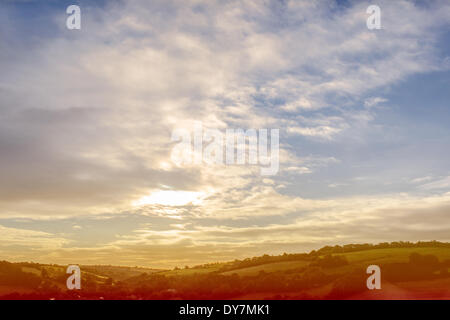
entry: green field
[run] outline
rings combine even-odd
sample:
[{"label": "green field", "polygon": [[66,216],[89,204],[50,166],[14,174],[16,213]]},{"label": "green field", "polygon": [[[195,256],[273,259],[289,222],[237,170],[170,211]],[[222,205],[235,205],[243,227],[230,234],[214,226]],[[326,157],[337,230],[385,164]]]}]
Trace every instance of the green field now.
[{"label": "green field", "polygon": [[227,264],[225,263],[217,263],[219,264],[215,264],[198,267],[194,267],[185,269],[177,269],[166,271],[162,271],[157,274],[168,276],[184,276],[198,274],[204,274],[218,271]]},{"label": "green field", "polygon": [[414,252],[421,254],[430,254],[434,255],[441,261],[443,261],[450,258],[450,249],[446,248],[429,248],[399,248],[377,249],[367,250],[355,252],[345,253],[336,255],[342,255],[346,257],[349,263],[361,263],[361,264],[369,262],[376,264],[378,263],[407,262],[410,254]]},{"label": "green field", "polygon": [[238,274],[240,276],[253,276],[257,275],[262,271],[268,273],[273,272],[277,272],[291,270],[301,268],[306,266],[311,262],[303,260],[295,261],[278,262],[270,263],[252,267],[238,269],[225,272],[221,273],[224,275]]},{"label": "green field", "polygon": [[[349,262],[349,266],[338,267],[331,270],[325,270],[326,273],[345,273],[348,269],[357,265],[362,266],[373,264],[379,264],[399,262],[407,262],[411,253],[428,254],[435,255],[441,262],[450,258],[450,249],[446,248],[422,248],[398,248],[374,249],[345,253],[333,254],[339,256],[344,256]],[[311,261],[303,260],[297,260],[298,261],[274,262],[222,272],[221,274],[226,275],[236,274],[240,276],[253,276],[257,275],[262,271],[267,273],[282,272],[298,269],[309,265]],[[196,274],[204,274],[214,272],[219,272],[221,268],[229,264],[226,263],[220,263],[201,267],[173,270],[161,272],[160,274],[168,276],[186,276]]]},{"label": "green field", "polygon": [[[439,248],[419,247],[417,248],[398,248],[376,249],[344,253],[332,254],[339,256],[344,256],[348,261],[350,265],[331,269],[333,270],[326,270],[327,273],[345,273],[351,267],[358,265],[363,266],[373,264],[379,264],[399,262],[407,262],[411,253],[428,254],[435,255],[441,262],[450,258],[450,249],[446,248]],[[253,276],[257,275],[262,271],[267,273],[282,272],[298,269],[309,265],[311,261],[303,260],[295,260],[297,261],[274,262],[248,267],[236,269],[224,272],[219,272],[223,267],[231,265],[228,263],[220,263],[185,269],[178,269],[165,271],[161,271],[157,274],[168,276],[188,276],[196,274],[204,274],[218,272],[224,275],[229,275],[236,274],[240,276]]]}]

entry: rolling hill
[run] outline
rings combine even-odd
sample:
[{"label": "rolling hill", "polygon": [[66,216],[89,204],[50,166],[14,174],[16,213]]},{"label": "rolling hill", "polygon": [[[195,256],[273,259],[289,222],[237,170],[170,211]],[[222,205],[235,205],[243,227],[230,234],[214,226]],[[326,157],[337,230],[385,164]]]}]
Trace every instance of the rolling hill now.
[{"label": "rolling hill", "polygon": [[[134,267],[112,266],[81,266],[82,289],[70,291],[66,288],[66,266],[45,264],[0,262],[0,299],[212,299],[216,298],[231,299],[356,299],[427,298],[450,299],[450,244],[433,241],[413,243],[405,242],[385,243],[376,245],[364,244],[355,244],[343,246],[326,247],[306,253],[271,256],[267,255],[235,261],[211,263],[203,265],[168,270]],[[382,290],[368,290],[366,286],[367,275],[366,268],[370,265],[377,265],[381,268]]]}]

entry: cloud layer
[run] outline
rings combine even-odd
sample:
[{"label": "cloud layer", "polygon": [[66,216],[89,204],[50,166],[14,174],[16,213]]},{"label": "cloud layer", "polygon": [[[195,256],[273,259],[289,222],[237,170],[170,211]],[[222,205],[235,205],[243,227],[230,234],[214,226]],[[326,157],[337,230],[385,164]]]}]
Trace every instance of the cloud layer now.
[{"label": "cloud layer", "polygon": [[[13,247],[23,226],[17,219],[76,222],[79,228],[43,233],[48,224],[23,235],[48,240],[47,255],[40,253],[40,259],[64,261],[76,258],[91,262],[171,265],[181,262],[228,259],[252,253],[310,249],[321,244],[364,241],[444,239],[450,230],[444,213],[448,206],[448,172],[442,171],[425,181],[419,181],[424,167],[415,176],[402,165],[413,138],[400,139],[395,133],[402,124],[382,121],[384,113],[397,107],[387,96],[391,88],[418,74],[446,72],[449,68],[447,53],[440,43],[450,20],[450,5],[445,1],[434,1],[426,5],[403,1],[380,1],[383,30],[371,31],[366,28],[368,3],[357,1],[345,5],[332,1],[226,1],[151,1],[110,2],[101,6],[82,4],[82,29],[76,32],[65,29],[65,9],[54,6],[42,13],[49,22],[42,28],[23,34],[27,4],[2,4],[0,54],[0,216],[6,241]],[[179,128],[191,129],[195,121],[201,121],[205,127],[223,130],[227,128],[280,128],[281,165],[279,175],[264,180],[255,166],[176,165],[170,160],[172,130]],[[148,225],[137,223],[126,230],[115,224],[107,235],[85,234],[89,241],[77,237],[93,219],[114,220],[124,215],[146,217]],[[189,204],[164,202],[139,203],[139,199],[153,199],[166,191],[202,195],[201,201]],[[391,173],[381,162],[386,153],[394,157]],[[123,252],[124,262],[106,258],[116,250]],[[173,223],[155,227],[153,219],[168,219]],[[393,143],[403,146],[404,153],[393,154]],[[367,149],[366,155],[372,159],[363,159],[359,151]]]}]

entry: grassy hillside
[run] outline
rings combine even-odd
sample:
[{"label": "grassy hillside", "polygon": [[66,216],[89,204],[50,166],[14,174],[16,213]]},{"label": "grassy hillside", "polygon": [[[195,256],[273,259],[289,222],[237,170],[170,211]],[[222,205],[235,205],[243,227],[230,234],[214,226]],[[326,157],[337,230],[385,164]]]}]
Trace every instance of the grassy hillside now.
[{"label": "grassy hillside", "polygon": [[220,274],[229,275],[236,274],[240,276],[253,276],[257,275],[262,272],[268,273],[275,272],[282,272],[290,270],[295,270],[307,266],[310,262],[306,260],[300,260],[298,261],[276,262],[263,264],[258,266],[243,268],[236,269],[231,271],[223,272]]},{"label": "grassy hillside", "polygon": [[[348,266],[332,269],[340,271],[357,266],[362,266],[374,264],[383,264],[401,262],[406,263],[413,252],[425,255],[426,254],[434,255],[442,262],[446,260],[450,260],[450,248],[433,248],[427,247],[419,248],[399,248],[371,249],[360,251],[334,254],[337,256],[342,256],[349,262]],[[192,268],[186,269],[179,269],[162,272],[161,274],[169,276],[186,276],[195,274],[216,273],[227,275],[236,274],[242,276],[258,275],[262,271],[266,273],[283,272],[291,270],[296,270],[308,266],[311,262],[309,256],[291,261],[281,262],[274,262],[262,263],[256,266],[234,268],[229,271],[222,271],[234,264],[230,262],[226,263],[220,263]],[[319,258],[325,255],[318,255]]]},{"label": "grassy hillside", "polygon": [[116,281],[120,281],[136,276],[143,274],[150,274],[158,272],[162,272],[164,270],[158,269],[147,268],[141,267],[133,267],[115,266],[111,266],[96,265],[92,266],[81,266],[81,270],[88,272],[92,274],[95,274],[103,278],[110,278]]},{"label": "grassy hillside", "polygon": [[441,261],[443,261],[450,258],[450,248],[434,248],[426,247],[424,248],[396,248],[378,249],[366,250],[358,252],[352,252],[341,254],[339,254],[345,256],[349,263],[363,263],[370,262],[373,264],[391,262],[407,262],[411,253],[415,252],[421,254],[431,254],[436,256]]}]

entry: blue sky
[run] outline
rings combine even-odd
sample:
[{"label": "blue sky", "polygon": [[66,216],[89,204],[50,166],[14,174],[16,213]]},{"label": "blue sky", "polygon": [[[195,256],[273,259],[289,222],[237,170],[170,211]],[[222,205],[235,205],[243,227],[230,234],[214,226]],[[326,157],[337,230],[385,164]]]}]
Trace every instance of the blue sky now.
[{"label": "blue sky", "polygon": [[[169,1],[9,1],[0,3],[0,241],[0,257],[11,261],[34,260],[43,262],[128,264],[165,267],[247,257],[265,253],[297,252],[334,244],[407,240],[450,240],[450,172],[449,168],[450,118],[450,6],[447,1],[380,1],[382,30],[368,30],[366,9],[372,2],[358,1],[193,1],[179,2]],[[195,121],[201,121],[205,127],[219,130],[276,128],[280,130],[280,170],[275,176],[263,177],[256,166],[206,165],[178,166],[171,161],[171,132],[178,128],[191,129]],[[65,8],[72,3],[81,6],[82,30],[67,30]],[[171,197],[192,197],[184,205],[169,204]],[[157,200],[142,205],[148,197]]]}]

